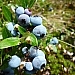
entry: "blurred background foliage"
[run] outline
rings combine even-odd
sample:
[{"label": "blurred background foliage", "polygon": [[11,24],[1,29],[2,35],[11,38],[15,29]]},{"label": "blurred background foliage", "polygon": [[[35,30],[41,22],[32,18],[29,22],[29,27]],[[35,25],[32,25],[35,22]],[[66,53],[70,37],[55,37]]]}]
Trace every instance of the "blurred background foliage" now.
[{"label": "blurred background foliage", "polygon": [[[17,5],[23,6],[24,8],[28,7],[32,10],[33,15],[37,14],[41,16],[43,19],[43,23],[46,27],[48,32],[46,37],[40,40],[39,41],[39,48],[41,48],[44,52],[46,55],[47,63],[46,67],[42,71],[38,71],[35,75],[75,75],[75,0],[36,0],[35,4],[33,3],[32,2],[31,6],[29,2],[29,6],[26,3],[25,5],[23,4],[24,0],[0,0],[0,41],[2,41],[2,35],[3,23],[6,22],[7,22],[7,20],[4,15],[3,11],[6,12],[3,9],[4,6],[6,6],[10,12],[10,16],[12,13],[12,21],[10,18],[9,21],[11,21],[15,22],[15,15],[11,8],[11,6],[16,6],[17,8]],[[20,56],[21,57],[23,56],[21,52],[21,48],[24,47],[25,44],[21,44],[20,46],[17,46],[6,48],[2,50],[0,50],[0,58],[1,60],[0,65],[1,63],[0,69],[3,69],[7,67],[7,63],[9,59],[9,57],[13,55],[14,54],[16,54]],[[59,39],[59,43],[60,44],[56,45],[57,51],[57,53],[56,53],[49,48],[49,52],[47,48],[49,41],[51,37],[55,37],[54,36],[58,38]],[[65,51],[72,53],[74,54],[72,55],[68,55]],[[18,75],[16,71],[15,69],[15,75]],[[73,59],[74,56],[74,61]],[[20,1],[22,2],[19,2]]]}]

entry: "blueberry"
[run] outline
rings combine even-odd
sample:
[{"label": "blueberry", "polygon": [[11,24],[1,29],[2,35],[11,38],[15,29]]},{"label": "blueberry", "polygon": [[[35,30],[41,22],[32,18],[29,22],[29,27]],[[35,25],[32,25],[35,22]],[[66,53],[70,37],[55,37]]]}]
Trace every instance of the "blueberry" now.
[{"label": "blueberry", "polygon": [[45,57],[45,55],[43,51],[38,49],[36,55],[37,56],[41,56]]},{"label": "blueberry", "polygon": [[23,54],[26,54],[28,52],[28,48],[27,47],[23,47],[22,50]]},{"label": "blueberry", "polygon": [[30,9],[26,9],[25,8],[24,13],[30,16],[32,13]]},{"label": "blueberry", "polygon": [[31,71],[33,70],[33,66],[31,62],[26,62],[25,66],[26,68],[26,70]]},{"label": "blueberry", "polygon": [[30,19],[28,15],[26,14],[21,14],[18,18],[18,20],[21,26],[22,24],[23,27],[29,25],[30,21]]},{"label": "blueberry", "polygon": [[16,30],[14,28],[14,23],[10,22],[7,24],[6,25],[7,28],[13,36],[17,36],[18,34]]},{"label": "blueberry", "polygon": [[11,33],[13,36],[17,36],[18,34],[16,30],[12,30]]},{"label": "blueberry", "polygon": [[24,8],[20,6],[21,7],[17,7],[15,11],[16,15],[20,15],[24,13]]},{"label": "blueberry", "polygon": [[42,18],[39,16],[31,16],[30,19],[30,21],[33,26],[37,26],[42,24]]},{"label": "blueberry", "polygon": [[6,24],[7,29],[10,31],[14,30],[14,23],[10,22]]},{"label": "blueberry", "polygon": [[53,8],[51,7],[50,6],[49,11],[53,11]]},{"label": "blueberry", "polygon": [[31,46],[29,50],[28,49],[30,57],[34,58],[34,57],[38,56],[42,56],[45,57],[45,55],[43,51],[38,49],[37,47]]},{"label": "blueberry", "polygon": [[37,47],[31,46],[29,50],[28,49],[30,57],[34,58],[36,56],[37,52]]},{"label": "blueberry", "polygon": [[15,68],[19,66],[21,62],[21,60],[18,56],[14,55],[13,55],[8,64],[9,64],[10,67]]},{"label": "blueberry", "polygon": [[3,75],[14,75],[14,71],[11,67],[7,67],[7,68],[3,70]]},{"label": "blueberry", "polygon": [[58,39],[56,37],[52,37],[54,38],[50,39],[50,44],[53,44],[54,45],[58,44]]},{"label": "blueberry", "polygon": [[33,30],[34,31],[32,31],[35,36],[40,37],[44,37],[46,35],[47,31],[46,27],[42,25],[38,25],[40,26],[36,26]]},{"label": "blueberry", "polygon": [[39,70],[43,68],[44,66],[45,68],[46,63],[46,59],[42,56],[38,56],[34,58],[32,62],[32,64],[34,68]]}]

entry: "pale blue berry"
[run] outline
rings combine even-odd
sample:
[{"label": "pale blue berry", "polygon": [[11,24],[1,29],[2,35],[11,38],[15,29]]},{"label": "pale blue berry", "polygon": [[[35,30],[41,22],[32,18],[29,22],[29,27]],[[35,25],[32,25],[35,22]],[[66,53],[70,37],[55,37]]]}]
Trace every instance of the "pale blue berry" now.
[{"label": "pale blue berry", "polygon": [[46,63],[46,59],[42,56],[38,56],[34,58],[32,62],[34,68],[37,69],[43,69],[41,68],[45,67]]},{"label": "pale blue berry", "polygon": [[53,44],[54,45],[58,44],[58,39],[56,37],[52,37],[54,38],[50,39],[50,44]]},{"label": "pale blue berry", "polygon": [[37,52],[37,48],[33,46],[31,46],[29,50],[28,49],[30,57],[35,57]]},{"label": "pale blue berry", "polygon": [[21,7],[17,7],[15,11],[16,14],[19,15],[23,14],[24,12],[24,8],[20,6]]},{"label": "pale blue berry", "polygon": [[37,56],[43,56],[45,59],[45,55],[43,51],[38,49],[36,55]]},{"label": "pale blue berry", "polygon": [[15,68],[19,66],[21,62],[21,60],[18,56],[14,55],[13,55],[8,64],[9,64],[10,67]]},{"label": "pale blue berry", "polygon": [[22,49],[22,53],[25,54],[28,52],[28,48],[27,47],[23,47]]},{"label": "pale blue berry", "polygon": [[6,24],[7,29],[10,31],[14,30],[14,23],[10,22]]},{"label": "pale blue berry", "polygon": [[31,46],[29,50],[28,49],[30,57],[34,57],[33,58],[37,56],[41,56],[45,57],[45,55],[43,51],[38,49],[37,47]]},{"label": "pale blue berry", "polygon": [[31,62],[26,62],[25,64],[26,70],[31,71],[33,70],[33,66]]},{"label": "pale blue berry", "polygon": [[30,19],[30,21],[33,26],[37,26],[42,24],[42,18],[39,16],[31,16]]},{"label": "pale blue berry", "polygon": [[33,30],[32,32],[35,36],[39,37],[43,37],[46,36],[47,30],[45,26],[41,25],[38,25],[40,26],[36,26]]},{"label": "pale blue berry", "polygon": [[26,8],[24,11],[24,13],[30,16],[32,14],[31,10]]}]

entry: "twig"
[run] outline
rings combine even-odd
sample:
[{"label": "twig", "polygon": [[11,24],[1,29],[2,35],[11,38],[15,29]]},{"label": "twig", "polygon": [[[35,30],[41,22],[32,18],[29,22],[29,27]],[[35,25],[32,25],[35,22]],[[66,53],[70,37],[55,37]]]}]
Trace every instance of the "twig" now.
[{"label": "twig", "polygon": [[61,40],[59,40],[59,41],[68,45],[74,48],[75,48],[75,46],[73,46],[73,45],[68,43]]}]

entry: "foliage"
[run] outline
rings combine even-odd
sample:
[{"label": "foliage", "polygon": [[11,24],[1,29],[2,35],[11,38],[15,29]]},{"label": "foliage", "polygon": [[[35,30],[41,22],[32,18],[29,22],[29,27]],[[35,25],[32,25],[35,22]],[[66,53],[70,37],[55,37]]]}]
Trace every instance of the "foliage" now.
[{"label": "foliage", "polygon": [[[35,74],[37,75],[44,75],[42,74],[47,72],[45,71],[48,71],[50,75],[74,75],[75,73],[75,60],[73,60],[73,57],[75,57],[75,39],[75,21],[75,7],[72,2],[73,1],[64,1],[64,0],[60,2],[58,1],[59,2],[54,1],[54,2],[48,0],[41,0],[43,1],[38,0],[35,2],[36,0],[11,0],[13,1],[7,0],[0,0],[0,12],[1,10],[0,17],[1,15],[0,22],[0,61],[1,61],[0,65],[0,69],[4,69],[8,66],[7,62],[8,64],[9,57],[15,54],[21,57],[22,59],[23,55],[21,49],[25,46],[31,47],[29,46],[33,45],[31,46],[37,46],[42,49],[46,56],[47,62],[47,64],[44,71],[43,69],[43,72],[39,71]],[[19,25],[17,29],[21,35],[14,37],[12,35],[8,30],[6,27],[5,21],[6,22],[15,22],[16,24],[16,21],[14,13],[11,8],[12,5],[16,7],[15,8],[18,6],[23,6],[25,8],[30,8],[32,9],[34,14],[37,12],[41,12],[43,16],[42,17],[44,21],[43,20],[43,24],[47,27],[48,31],[47,36],[41,39],[37,39],[35,35],[28,31],[26,31],[26,29],[20,26]],[[53,37],[57,37],[59,39],[59,43],[56,45],[51,45],[49,44],[50,40]],[[53,8],[53,11],[49,11],[50,6],[51,7]],[[18,72],[19,71],[15,70],[15,73],[18,74]],[[8,7],[8,2],[11,5],[9,6]],[[73,54],[74,55],[70,55],[72,52]],[[68,54],[66,53],[69,53],[69,55]],[[71,7],[72,5],[72,9]],[[37,11],[36,9],[37,7]],[[41,14],[40,15],[41,17]]]}]

